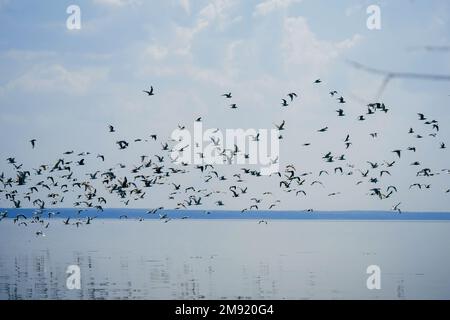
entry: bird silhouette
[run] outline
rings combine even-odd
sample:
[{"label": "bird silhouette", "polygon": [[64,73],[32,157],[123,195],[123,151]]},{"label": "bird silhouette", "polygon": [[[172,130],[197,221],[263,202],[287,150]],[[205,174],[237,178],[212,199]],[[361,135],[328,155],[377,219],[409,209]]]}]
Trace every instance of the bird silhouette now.
[{"label": "bird silhouette", "polygon": [[143,92],[147,94],[149,96],[153,96],[154,94],[154,89],[152,85],[150,88],[150,90],[143,90]]}]

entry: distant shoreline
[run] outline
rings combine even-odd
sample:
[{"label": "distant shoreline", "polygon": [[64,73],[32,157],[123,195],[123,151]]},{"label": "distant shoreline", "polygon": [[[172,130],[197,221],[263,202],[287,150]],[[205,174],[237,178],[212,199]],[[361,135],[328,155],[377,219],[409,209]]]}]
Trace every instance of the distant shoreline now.
[{"label": "distant shoreline", "polygon": [[80,219],[90,217],[96,217],[96,219],[135,219],[158,220],[164,217],[171,219],[219,220],[319,220],[342,221],[446,221],[450,221],[450,212],[404,212],[400,213],[393,211],[359,211],[355,210],[347,211],[315,211],[311,212],[305,211],[267,211],[263,210],[257,211],[245,211],[245,212],[229,210],[157,210],[156,213],[151,213],[146,209],[128,209],[114,208],[106,209],[102,212],[95,209],[85,209],[78,215],[78,208],[54,208],[41,210],[28,208],[18,209],[1,208],[1,212],[7,211],[9,215],[4,219],[13,218],[22,213],[25,217],[31,217],[37,214],[44,218],[48,218],[50,213],[51,219],[62,218],[76,218]]}]

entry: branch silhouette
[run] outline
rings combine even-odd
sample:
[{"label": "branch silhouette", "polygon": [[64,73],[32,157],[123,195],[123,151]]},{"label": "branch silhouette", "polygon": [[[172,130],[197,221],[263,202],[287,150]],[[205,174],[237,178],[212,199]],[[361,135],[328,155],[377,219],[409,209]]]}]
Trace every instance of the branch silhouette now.
[{"label": "branch silhouette", "polygon": [[379,89],[377,94],[376,99],[379,99],[387,86],[391,80],[396,78],[413,79],[418,79],[432,81],[450,81],[450,75],[428,74],[417,73],[409,72],[396,72],[378,69],[367,66],[355,61],[347,60],[347,63],[357,69],[362,70],[366,72],[378,75],[383,77],[383,81]]},{"label": "branch silhouette", "polygon": [[426,46],[421,46],[409,47],[408,50],[411,51],[423,51],[421,50],[432,52],[446,52],[450,51],[450,46],[442,46],[428,45],[424,45]]}]

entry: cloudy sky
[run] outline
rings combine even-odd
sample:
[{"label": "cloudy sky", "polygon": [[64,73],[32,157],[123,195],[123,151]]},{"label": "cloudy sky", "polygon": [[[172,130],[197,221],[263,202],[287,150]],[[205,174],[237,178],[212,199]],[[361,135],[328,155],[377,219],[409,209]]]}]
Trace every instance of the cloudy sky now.
[{"label": "cloudy sky", "polygon": [[[282,201],[278,209],[388,209],[400,201],[404,210],[446,210],[450,209],[449,175],[440,174],[428,181],[414,177],[418,169],[409,165],[415,160],[437,172],[450,167],[448,150],[439,150],[440,141],[450,143],[450,89],[449,82],[411,79],[392,79],[379,97],[390,109],[388,115],[377,115],[366,122],[357,122],[357,117],[366,112],[366,103],[374,102],[384,77],[353,68],[346,61],[355,61],[374,68],[392,71],[450,75],[450,2],[443,0],[355,1],[269,0],[247,1],[225,0],[203,1],[181,0],[155,1],[133,0],[27,1],[0,0],[0,124],[2,131],[0,155],[0,172],[11,173],[11,167],[4,160],[12,155],[28,169],[57,160],[64,151],[72,150],[106,154],[105,166],[89,161],[85,172],[108,168],[118,163],[138,164],[137,155],[158,153],[159,144],[133,144],[127,152],[119,152],[115,143],[118,139],[148,139],[153,132],[167,138],[179,123],[191,129],[195,118],[202,116],[204,128],[239,128],[272,129],[274,124],[286,119],[286,127],[280,147],[280,165],[294,164],[299,172],[313,172],[315,178],[321,169],[334,170],[320,159],[326,152],[343,153],[343,140],[350,133],[353,145],[346,153],[347,162],[364,171],[368,160],[381,163],[396,160],[391,150],[417,146],[417,153],[405,153],[390,177],[384,178],[383,187],[393,183],[400,189],[394,198],[383,201],[367,195],[372,185],[368,183],[355,187],[358,171],[350,178],[331,175],[322,179],[327,189],[307,187],[308,197],[301,198],[278,191],[277,181],[248,181],[249,188],[256,194],[270,189]],[[68,30],[66,8],[73,3],[81,8],[81,30]],[[132,206],[140,207],[171,206],[166,199],[167,190],[154,190],[154,196]],[[368,30],[366,8],[374,4],[381,8],[381,30]],[[417,120],[417,111],[440,122],[440,132],[437,138],[427,137],[430,130]],[[335,110],[341,106],[327,93],[335,89],[346,99],[344,119],[337,118]],[[300,95],[288,108],[282,109],[279,102],[290,91]],[[231,111],[221,94],[231,91],[239,108]],[[229,199],[225,208],[240,210],[248,199]],[[409,191],[409,184],[416,183],[432,183],[432,189],[425,191]],[[407,134],[410,126],[427,138],[419,141]],[[193,175],[182,178],[184,183],[200,184],[201,180]],[[150,98],[141,92],[152,84],[157,94]],[[107,124],[113,124],[118,131],[113,135],[107,132]],[[30,150],[30,138],[38,139],[36,150]],[[317,130],[327,125],[330,129],[328,133],[318,135]],[[111,199],[110,206],[121,206],[120,201]],[[342,192],[338,197],[327,197],[331,192]],[[368,135],[377,131],[380,137],[373,139]],[[320,85],[312,84],[317,77],[323,81]],[[306,141],[312,144],[309,148],[301,147]],[[204,208],[214,208],[213,204],[205,203]],[[1,198],[0,206],[10,206]],[[224,187],[215,182],[213,188]]]}]

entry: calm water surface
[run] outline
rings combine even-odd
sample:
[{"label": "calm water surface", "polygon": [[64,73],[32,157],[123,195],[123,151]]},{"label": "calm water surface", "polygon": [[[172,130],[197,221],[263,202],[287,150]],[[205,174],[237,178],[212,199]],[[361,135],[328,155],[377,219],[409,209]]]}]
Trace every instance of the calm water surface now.
[{"label": "calm water surface", "polygon": [[[450,222],[428,221],[271,221],[266,225],[253,220],[173,220],[168,223],[150,220],[141,222],[112,219],[97,220],[91,225],[77,227],[63,225],[62,220],[53,220],[50,228],[44,230],[45,236],[37,236],[34,232],[42,229],[37,226],[19,227],[10,220],[0,221],[0,299],[354,299],[450,299]],[[66,270],[69,265],[78,265],[81,269],[81,290],[68,290],[66,286]],[[381,269],[381,290],[368,290],[366,286],[368,265],[378,265]]]}]

